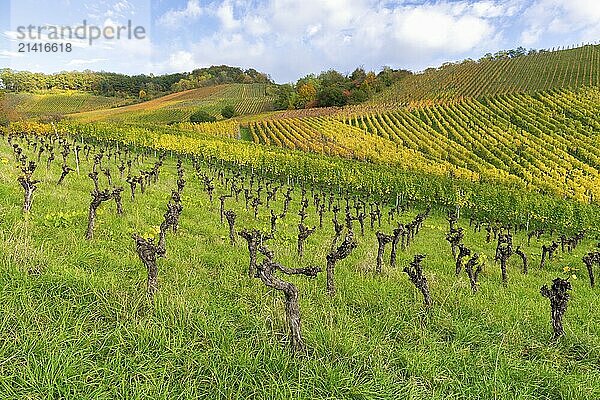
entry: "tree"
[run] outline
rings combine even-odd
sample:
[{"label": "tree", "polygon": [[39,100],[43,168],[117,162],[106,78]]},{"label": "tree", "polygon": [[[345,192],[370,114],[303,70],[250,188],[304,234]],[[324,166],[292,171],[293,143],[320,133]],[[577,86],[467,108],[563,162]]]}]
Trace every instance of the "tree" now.
[{"label": "tree", "polygon": [[358,104],[368,100],[369,96],[369,93],[365,90],[361,88],[360,88],[353,90],[350,94],[349,99],[349,103],[352,104]]},{"label": "tree", "polygon": [[[377,76],[378,80],[385,86],[389,87],[397,81],[406,76],[411,75],[411,72],[406,70],[395,70],[385,65],[382,70]],[[429,68],[424,71],[426,72],[431,71],[431,72],[435,71],[435,68]]]},{"label": "tree", "polygon": [[235,110],[233,106],[231,105],[227,105],[221,110],[221,114],[225,119],[229,119],[235,116]]},{"label": "tree", "polygon": [[335,106],[340,107],[345,105],[347,101],[347,98],[344,94],[344,90],[341,88],[333,86],[329,86],[322,88],[318,95],[318,103],[320,107],[328,107]]},{"label": "tree", "polygon": [[297,103],[298,108],[307,108],[314,107],[314,104],[317,98],[317,90],[315,86],[311,81],[307,83],[303,84],[298,88],[298,105]]},{"label": "tree", "polygon": [[332,69],[319,74],[318,78],[322,86],[342,86],[346,84],[349,80],[349,79],[337,71]]},{"label": "tree", "polygon": [[365,77],[365,78],[362,82],[360,88],[366,91],[367,93],[372,94],[375,89],[377,89],[377,76],[374,72],[370,71]]},{"label": "tree", "polygon": [[297,99],[297,95],[292,85],[290,84],[286,84],[279,86],[274,103],[275,109],[280,110],[294,109]]},{"label": "tree", "polygon": [[190,122],[195,123],[211,122],[215,122],[217,118],[213,116],[207,112],[203,110],[199,110],[190,116]]},{"label": "tree", "polygon": [[9,122],[8,115],[8,113],[6,109],[5,98],[6,96],[4,92],[0,91],[0,126],[7,126]]},{"label": "tree", "polygon": [[367,75],[363,67],[359,67],[354,70],[351,75],[350,78],[355,86],[357,87],[361,86],[365,79],[366,79]]}]

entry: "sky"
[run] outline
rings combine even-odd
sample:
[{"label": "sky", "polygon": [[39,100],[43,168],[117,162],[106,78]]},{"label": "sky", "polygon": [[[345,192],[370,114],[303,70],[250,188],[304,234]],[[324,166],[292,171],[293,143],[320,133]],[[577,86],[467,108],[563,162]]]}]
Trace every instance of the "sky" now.
[{"label": "sky", "polygon": [[[290,82],[308,74],[333,68],[348,74],[360,65],[369,70],[379,70],[384,66],[418,71],[447,62],[469,58],[478,59],[485,53],[522,46],[527,48],[548,49],[600,41],[600,0],[350,0],[104,0],[0,0],[0,67],[49,73],[67,70],[100,70],[133,74],[157,74],[190,71],[196,68],[223,64],[255,69],[268,74],[278,83]],[[90,32],[83,38],[51,38],[48,27],[79,27],[85,21],[88,28],[92,26],[110,34],[122,26],[140,27],[138,38],[100,38],[90,43]],[[71,44],[71,52],[19,52],[19,47],[28,43]],[[31,26],[36,36],[19,36],[19,27]],[[37,36],[36,28],[43,26],[47,29]]]}]

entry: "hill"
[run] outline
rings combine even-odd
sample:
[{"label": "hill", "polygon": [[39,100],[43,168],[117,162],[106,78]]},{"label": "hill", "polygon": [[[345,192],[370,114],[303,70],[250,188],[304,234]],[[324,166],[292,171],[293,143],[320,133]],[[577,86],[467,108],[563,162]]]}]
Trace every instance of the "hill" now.
[{"label": "hill", "polygon": [[[566,50],[546,51],[533,51],[528,55],[511,51],[502,51],[476,61],[470,60],[454,63],[446,63],[438,68],[431,68],[422,73],[414,74],[408,71],[385,68],[377,74],[358,68],[348,76],[332,70],[299,79],[295,85],[274,86],[267,76],[252,69],[245,71],[234,67],[220,66],[198,69],[188,73],[159,76],[130,76],[109,73],[69,72],[51,75],[7,70],[0,70],[0,79],[22,114],[34,117],[57,113],[71,114],[115,107],[134,102],[142,95],[155,100],[125,110],[85,114],[76,118],[86,121],[118,121],[158,123],[168,124],[185,121],[194,110],[199,108],[217,116],[224,105],[234,105],[238,115],[249,115],[277,109],[354,105],[384,105],[395,108],[415,102],[449,102],[464,98],[478,98],[510,93],[533,93],[550,90],[600,85],[600,45],[587,45]],[[26,91],[40,91],[48,88],[55,88],[42,95],[32,95]],[[59,90],[79,86],[83,92]]]},{"label": "hill", "polygon": [[128,104],[133,101],[117,97],[97,96],[89,93],[77,91],[46,91],[48,92],[28,93],[5,93],[5,101],[8,107],[23,117],[38,117],[58,115],[81,112],[114,107],[124,104]]},{"label": "hill", "polygon": [[52,74],[24,71],[17,71],[6,68],[0,68],[0,87],[12,93],[30,93],[49,90],[77,90],[101,96],[129,98],[135,99],[146,96],[153,98],[170,93],[195,88],[231,83],[273,83],[268,76],[253,69],[244,70],[238,67],[221,65],[196,69],[191,72],[178,73],[162,75],[129,75],[108,72],[80,71],[66,71]]},{"label": "hill", "polygon": [[478,62],[470,60],[457,63],[449,63],[437,68],[433,68],[419,74],[406,75],[392,86],[376,96],[372,101],[376,103],[386,103],[390,102],[407,103],[430,100],[447,101],[465,97],[477,98],[509,93],[530,93],[561,88],[574,88],[582,86],[600,86],[600,45],[587,45],[572,49],[543,52],[511,58],[507,56],[501,59],[493,60],[482,59]]},{"label": "hill", "polygon": [[115,122],[169,124],[187,121],[192,113],[198,110],[203,110],[218,117],[223,107],[227,105],[232,105],[238,115],[254,114],[271,110],[273,101],[271,93],[271,85],[263,84],[227,84],[193,89],[168,95],[142,103],[113,109],[76,114],[70,116],[78,121],[87,122],[102,121]]},{"label": "hill", "polygon": [[[12,144],[0,137],[0,211],[1,319],[4,341],[0,349],[0,387],[4,398],[238,398],[250,396],[259,399],[444,399],[455,398],[546,399],[583,399],[600,397],[600,336],[598,290],[590,287],[584,272],[571,281],[574,293],[564,318],[566,337],[551,342],[550,308],[539,289],[562,273],[564,266],[579,265],[582,256],[596,245],[590,237],[580,242],[575,251],[558,251],[541,267],[540,247],[558,239],[549,232],[528,239],[526,231],[512,231],[514,243],[529,256],[530,270],[525,275],[519,257],[510,258],[507,285],[502,284],[500,267],[493,262],[497,243],[488,239],[494,224],[479,230],[464,217],[455,222],[465,229],[464,244],[481,259],[475,292],[465,271],[455,274],[456,264],[445,236],[449,229],[446,211],[434,208],[407,244],[403,233],[395,267],[391,265],[388,243],[383,266],[378,273],[376,231],[391,232],[401,223],[408,227],[425,208],[402,205],[402,210],[389,214],[396,206],[382,203],[380,223],[365,221],[363,234],[357,220],[354,225],[357,247],[335,266],[335,296],[327,295],[325,270],[314,279],[277,273],[276,278],[295,285],[307,353],[292,356],[283,294],[249,275],[247,244],[240,235],[232,246],[226,224],[219,221],[221,196],[227,210],[236,212],[236,229],[270,229],[272,211],[289,210],[287,217],[279,219],[268,247],[281,265],[292,267],[325,266],[337,219],[345,218],[335,209],[349,200],[352,216],[363,207],[335,191],[308,190],[304,199],[300,186],[288,187],[280,181],[261,177],[258,183],[249,170],[223,170],[183,161],[178,174],[175,157],[159,161],[151,155],[127,154],[108,147],[97,175],[102,188],[110,186],[102,169],[112,170],[112,184],[126,189],[122,197],[123,214],[118,216],[113,200],[100,206],[92,240],[84,240],[89,206],[96,147],[88,158],[81,152],[80,173],[72,171],[59,186],[62,158],[49,163],[45,153],[34,176],[39,182],[31,212],[25,219],[22,214],[23,192],[17,182],[21,165],[14,160],[14,143],[22,147],[26,157],[37,159],[36,138],[12,138]],[[161,223],[170,193],[177,185],[182,173],[187,182],[181,196],[183,208],[176,233],[169,231],[166,238],[166,258],[158,258],[158,291],[151,300],[146,295],[147,271],[136,252],[133,232],[151,238],[154,226]],[[402,270],[419,254],[427,254],[422,267],[434,303],[424,307],[421,295]],[[160,174],[131,199],[127,177],[120,175],[117,166],[132,161],[132,175],[160,167]],[[307,203],[306,225],[316,229],[305,243],[305,256],[297,256],[298,212]],[[244,195],[230,197],[234,185],[263,200],[254,209],[244,205]],[[73,150],[64,158],[68,165],[76,166]],[[265,200],[275,186],[280,188],[278,197]],[[371,199],[363,197],[367,211],[375,209]],[[320,227],[319,208],[325,214]],[[292,197],[286,207],[285,193]],[[213,183],[208,194],[207,178]]]},{"label": "hill", "polygon": [[[600,399],[600,335],[597,276],[600,259],[600,74],[595,47],[449,66],[405,80],[423,85],[396,86],[387,98],[354,106],[252,114],[266,109],[272,98],[269,85],[232,84],[197,88],[129,106],[74,114],[53,125],[25,120],[0,129],[0,334],[0,393],[7,398],[224,398],[291,399]],[[200,108],[217,115],[223,105],[232,104],[243,117],[203,124],[178,123]]]},{"label": "hill", "polygon": [[494,180],[542,192],[577,198],[585,202],[600,201],[600,150],[598,146],[600,131],[599,111],[600,95],[598,88],[584,88],[577,90],[558,90],[533,94],[514,94],[498,95],[481,99],[464,99],[451,104],[398,109],[383,108],[377,111],[359,113],[342,111],[333,116],[288,118],[250,122],[249,126],[253,140],[258,143],[393,165],[403,165],[438,174],[442,171],[473,180]]}]

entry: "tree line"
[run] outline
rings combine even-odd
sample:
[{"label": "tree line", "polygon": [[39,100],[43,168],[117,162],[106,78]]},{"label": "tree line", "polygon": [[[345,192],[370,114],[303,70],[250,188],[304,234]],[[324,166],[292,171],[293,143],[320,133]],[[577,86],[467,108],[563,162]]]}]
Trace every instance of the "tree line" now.
[{"label": "tree line", "polygon": [[312,74],[306,76],[293,83],[285,84],[279,86],[274,104],[275,108],[279,110],[312,108],[317,107],[339,107],[347,105],[361,103],[369,99],[376,93],[391,85],[405,76],[411,75],[410,71],[393,69],[385,66],[378,74],[372,71],[367,72],[364,68],[360,67],[347,76],[333,69],[322,72],[318,75]]},{"label": "tree line", "polygon": [[5,90],[9,92],[34,92],[48,90],[75,90],[87,92],[102,96],[148,99],[160,96],[171,92],[175,92],[207,86],[230,83],[272,83],[270,77],[253,69],[244,70],[238,67],[220,66],[213,66],[206,68],[196,69],[191,72],[160,75],[156,76],[152,74],[128,75],[108,72],[80,71],[68,71],[52,74],[48,74],[25,71],[17,71],[9,69],[0,69],[0,90]]}]

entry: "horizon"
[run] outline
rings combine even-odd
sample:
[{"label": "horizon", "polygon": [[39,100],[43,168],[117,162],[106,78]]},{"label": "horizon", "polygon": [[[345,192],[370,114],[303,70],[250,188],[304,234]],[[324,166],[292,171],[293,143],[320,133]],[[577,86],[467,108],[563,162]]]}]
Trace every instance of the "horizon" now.
[{"label": "horizon", "polygon": [[[42,7],[32,0],[3,2],[0,7],[0,66],[22,71],[54,73],[85,70],[121,73],[129,75],[151,74],[158,75],[187,72],[214,65],[236,66],[245,70],[252,68],[269,75],[277,83],[293,82],[304,76],[332,69],[347,74],[359,67],[378,72],[385,66],[417,72],[449,62],[458,62],[470,58],[476,60],[488,53],[517,48],[548,49],[595,44],[600,34],[600,3],[589,0],[430,1],[336,0],[299,5],[287,0],[254,1],[247,3],[238,1],[162,0],[107,0],[74,4],[69,0],[47,3],[50,7]],[[112,40],[102,37],[90,45],[87,39],[51,40],[46,34],[41,43],[72,43],[73,51],[69,53],[19,53],[17,46],[22,40],[17,31],[18,26],[75,26],[83,21],[103,29],[125,25],[129,22],[144,28],[148,36],[139,40]]]},{"label": "horizon", "polygon": [[[177,71],[159,74],[150,73],[146,74],[143,73],[133,74],[122,73],[109,70],[77,69],[52,72],[10,69],[15,72],[20,72],[39,73],[47,75],[55,75],[63,73],[83,73],[87,72],[103,74],[104,73],[110,74],[114,73],[129,76],[143,75],[148,76],[162,76],[178,74],[190,74],[197,70],[207,69],[213,67],[223,67],[238,68],[243,71],[247,71],[250,69],[256,69],[251,67],[245,68],[238,65],[229,65],[222,64],[218,65],[212,65],[199,67],[186,71]],[[437,69],[441,68],[447,64],[458,64],[464,61],[470,60],[474,62],[479,62],[486,55],[484,54],[476,58],[457,60],[447,60],[438,65],[431,66],[426,69],[417,71],[399,67],[395,68],[397,70],[403,70],[408,71],[412,74],[416,75],[425,73],[427,69]],[[600,44],[596,42],[592,43],[583,43],[546,49],[525,49],[529,51],[533,50],[539,52],[555,52],[575,49],[586,46],[595,46]],[[274,85],[294,84],[297,81],[302,79],[310,75],[316,75],[333,69],[331,68],[323,70],[311,72],[288,82],[277,82],[273,80]],[[336,71],[348,77],[356,68],[362,68],[362,66],[357,66],[351,71]],[[390,66],[382,66],[381,68],[372,70],[364,70],[367,72],[371,71],[377,73],[383,71],[383,69]],[[263,71],[257,70],[257,72],[264,74],[272,79],[271,74],[267,71]],[[512,49],[498,49],[497,51],[488,53],[493,55],[497,52],[507,51]],[[527,56],[530,54],[525,54],[522,56]],[[5,68],[0,65],[0,69]]]}]

